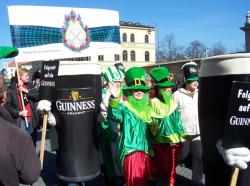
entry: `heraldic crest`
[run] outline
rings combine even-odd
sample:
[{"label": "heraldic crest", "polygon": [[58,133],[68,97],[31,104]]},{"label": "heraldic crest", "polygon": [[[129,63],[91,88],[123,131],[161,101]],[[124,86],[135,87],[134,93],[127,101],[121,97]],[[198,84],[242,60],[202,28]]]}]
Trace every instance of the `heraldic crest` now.
[{"label": "heraldic crest", "polygon": [[63,42],[65,46],[73,51],[79,52],[89,47],[90,39],[90,34],[89,30],[87,26],[83,24],[81,16],[78,14],[77,16],[76,14],[72,9],[70,13],[71,14],[65,15],[65,19],[64,24],[62,28],[63,32]]}]

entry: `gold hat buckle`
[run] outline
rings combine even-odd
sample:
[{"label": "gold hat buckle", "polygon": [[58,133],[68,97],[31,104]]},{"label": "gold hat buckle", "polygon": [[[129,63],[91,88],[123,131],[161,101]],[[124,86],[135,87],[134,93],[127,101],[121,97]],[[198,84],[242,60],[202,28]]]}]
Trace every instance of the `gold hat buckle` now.
[{"label": "gold hat buckle", "polygon": [[141,85],[141,79],[139,78],[135,78],[134,80],[134,84],[137,85]]}]

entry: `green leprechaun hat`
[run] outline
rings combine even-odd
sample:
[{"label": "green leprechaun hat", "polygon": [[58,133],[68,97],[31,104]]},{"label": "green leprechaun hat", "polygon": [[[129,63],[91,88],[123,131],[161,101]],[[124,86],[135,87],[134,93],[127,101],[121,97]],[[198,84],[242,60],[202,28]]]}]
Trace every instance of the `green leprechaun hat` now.
[{"label": "green leprechaun hat", "polygon": [[171,87],[175,85],[170,79],[170,75],[169,70],[165,67],[157,67],[159,68],[155,68],[150,71],[150,75],[154,82],[155,87],[156,86],[163,87]]},{"label": "green leprechaun hat", "polygon": [[18,56],[18,52],[19,52],[17,48],[13,47],[4,46],[0,46],[0,59],[5,58],[11,58],[16,56],[17,54]]},{"label": "green leprechaun hat", "polygon": [[189,81],[197,81],[199,80],[198,71],[198,66],[195,62],[191,61],[192,62],[185,63],[182,67],[184,78],[184,82]]},{"label": "green leprechaun hat", "polygon": [[146,74],[145,70],[143,68],[139,67],[132,67],[128,69],[125,74],[125,78],[126,84],[127,86],[122,89],[127,90],[143,90],[147,91],[151,89],[150,88],[149,86],[145,86]]},{"label": "green leprechaun hat", "polygon": [[103,75],[104,78],[106,82],[116,82],[114,81],[122,82],[123,78],[123,74],[122,73],[117,67],[113,66],[109,66],[106,71]]}]

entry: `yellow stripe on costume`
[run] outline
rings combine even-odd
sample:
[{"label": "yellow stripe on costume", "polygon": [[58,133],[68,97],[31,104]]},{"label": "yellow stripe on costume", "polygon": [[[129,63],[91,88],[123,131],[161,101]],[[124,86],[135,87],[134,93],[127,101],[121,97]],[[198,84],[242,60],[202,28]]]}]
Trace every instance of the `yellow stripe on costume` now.
[{"label": "yellow stripe on costume", "polygon": [[170,115],[174,112],[177,107],[177,104],[174,99],[171,98],[170,101],[170,103],[168,104],[161,102],[158,98],[154,98],[149,101],[149,105],[150,105],[152,110],[151,113],[152,117],[159,118],[163,118]]}]

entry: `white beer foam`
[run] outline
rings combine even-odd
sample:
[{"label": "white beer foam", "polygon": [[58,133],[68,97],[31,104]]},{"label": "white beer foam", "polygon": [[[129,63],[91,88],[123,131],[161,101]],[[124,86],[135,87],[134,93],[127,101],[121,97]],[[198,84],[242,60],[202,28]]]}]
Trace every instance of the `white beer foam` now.
[{"label": "white beer foam", "polygon": [[237,54],[220,55],[206,58],[205,57],[202,61],[201,59],[200,77],[219,76],[227,75],[246,74],[250,74],[250,53],[239,53]]},{"label": "white beer foam", "polygon": [[58,76],[69,75],[100,75],[101,73],[101,64],[98,62],[79,61],[78,61],[60,61],[59,63]]}]

